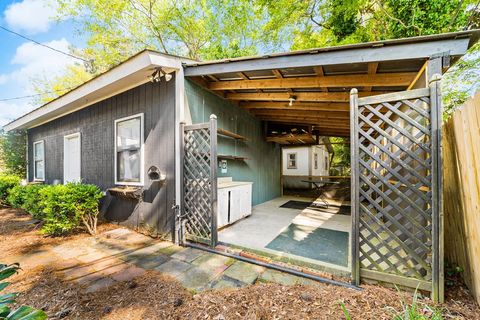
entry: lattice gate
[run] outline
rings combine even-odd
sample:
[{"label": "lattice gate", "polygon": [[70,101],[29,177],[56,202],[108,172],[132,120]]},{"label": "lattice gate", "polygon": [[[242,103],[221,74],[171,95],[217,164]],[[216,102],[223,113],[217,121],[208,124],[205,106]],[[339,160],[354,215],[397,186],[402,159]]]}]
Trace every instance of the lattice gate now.
[{"label": "lattice gate", "polygon": [[351,100],[352,183],[352,217],[353,221],[352,240],[352,276],[357,285],[360,278],[367,278],[430,291],[436,300],[443,294],[443,274],[440,242],[441,222],[441,203],[440,143],[441,110],[438,80],[428,88],[362,98],[358,98],[356,89],[352,89]]},{"label": "lattice gate", "polygon": [[212,115],[209,122],[200,124],[188,125],[182,124],[181,132],[184,136],[181,140],[183,144],[182,166],[183,186],[181,212],[179,221],[182,241],[189,240],[208,244],[213,247],[217,244],[217,121],[216,116]]}]

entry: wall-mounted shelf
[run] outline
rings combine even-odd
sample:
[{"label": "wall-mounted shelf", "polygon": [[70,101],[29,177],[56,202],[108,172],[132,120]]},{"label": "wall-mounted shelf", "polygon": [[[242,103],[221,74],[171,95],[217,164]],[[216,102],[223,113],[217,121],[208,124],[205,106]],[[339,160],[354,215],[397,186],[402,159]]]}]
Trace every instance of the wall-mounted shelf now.
[{"label": "wall-mounted shelf", "polygon": [[234,160],[243,161],[248,160],[248,158],[240,156],[228,155],[224,155],[218,154],[217,157],[219,159],[223,159]]},{"label": "wall-mounted shelf", "polygon": [[218,128],[217,131],[218,134],[220,135],[229,137],[234,139],[243,141],[247,141],[247,138],[243,136],[232,132],[224,129]]}]

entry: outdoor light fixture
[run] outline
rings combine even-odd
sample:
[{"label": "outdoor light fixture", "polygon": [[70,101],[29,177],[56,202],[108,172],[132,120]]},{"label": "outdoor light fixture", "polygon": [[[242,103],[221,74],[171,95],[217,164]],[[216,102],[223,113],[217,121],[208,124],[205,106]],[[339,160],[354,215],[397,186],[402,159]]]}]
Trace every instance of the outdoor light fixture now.
[{"label": "outdoor light fixture", "polygon": [[173,78],[172,74],[170,73],[165,72],[162,68],[157,68],[152,74],[149,78],[150,78],[150,81],[156,83],[160,82],[162,77],[165,77],[165,81],[168,82]]},{"label": "outdoor light fixture", "polygon": [[293,102],[296,101],[296,96],[290,96],[289,99],[289,105],[290,107],[293,106]]}]

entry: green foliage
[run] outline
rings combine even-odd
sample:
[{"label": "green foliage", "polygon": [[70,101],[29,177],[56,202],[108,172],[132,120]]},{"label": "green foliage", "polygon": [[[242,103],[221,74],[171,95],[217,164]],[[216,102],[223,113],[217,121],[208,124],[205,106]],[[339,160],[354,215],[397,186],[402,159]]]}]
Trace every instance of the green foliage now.
[{"label": "green foliage", "polygon": [[12,175],[0,175],[0,203],[6,204],[8,203],[7,199],[10,191],[12,189],[16,186],[20,184],[20,179],[18,176]]},{"label": "green foliage", "polygon": [[[47,315],[43,311],[35,309],[31,307],[25,306],[21,306],[15,310],[11,310],[10,305],[14,303],[16,298],[19,294],[17,293],[10,293],[6,294],[0,294],[0,320],[42,320],[47,319]],[[8,265],[4,264],[0,264],[0,281],[4,280],[8,278],[17,273],[20,268],[18,264],[12,264]],[[2,291],[12,283],[9,282],[0,282],[0,291]]]},{"label": "green foliage", "polygon": [[0,161],[1,161],[6,173],[9,174],[17,175],[21,177],[26,177],[26,135],[25,131],[11,131],[6,133],[0,131]]},{"label": "green foliage", "polygon": [[331,172],[340,175],[348,175],[350,168],[350,144],[348,143],[348,139],[337,137],[331,137],[330,140],[334,151],[334,155],[333,160],[331,164],[331,168],[337,167],[345,169],[336,172]]},{"label": "green foliage", "polygon": [[58,185],[46,187],[39,190],[42,206],[43,204],[44,222],[42,232],[52,235],[62,235],[70,232],[77,228],[82,224],[86,227],[89,233],[95,234],[98,214],[98,204],[103,195],[99,188],[94,185],[70,183],[66,185]]},{"label": "green foliage", "polygon": [[351,320],[351,317],[349,312],[346,307],[344,303],[342,303],[344,302],[340,303],[341,308],[346,320]]},{"label": "green foliage", "polygon": [[38,184],[31,184],[24,186],[18,185],[11,189],[10,190],[7,198],[7,202],[14,208],[22,208],[30,214],[37,219],[44,219],[44,201],[42,201],[42,196],[40,193],[41,189],[50,187],[50,186]]},{"label": "green foliage", "polygon": [[[442,320],[444,319],[442,315],[440,310],[432,308],[428,306],[420,306],[418,300],[418,289],[416,289],[414,293],[411,305],[404,300],[402,302],[402,312],[394,312],[393,320]],[[398,292],[400,290],[397,288]]]}]

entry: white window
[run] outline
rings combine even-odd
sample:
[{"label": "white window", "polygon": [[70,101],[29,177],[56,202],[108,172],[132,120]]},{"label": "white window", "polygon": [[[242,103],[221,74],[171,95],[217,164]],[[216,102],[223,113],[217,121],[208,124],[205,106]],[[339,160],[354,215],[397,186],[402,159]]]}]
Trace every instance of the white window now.
[{"label": "white window", "polygon": [[144,141],[144,116],[143,113],[120,119],[115,120],[115,184],[132,185],[143,185]]},{"label": "white window", "polygon": [[288,153],[287,156],[287,169],[296,169],[297,167],[297,154],[295,153]]},{"label": "white window", "polygon": [[44,141],[42,140],[43,141],[38,141],[33,143],[33,158],[34,164],[33,162],[34,170],[34,180],[39,181],[44,181],[45,179],[45,158]]},{"label": "white window", "polygon": [[318,169],[318,154],[316,153],[314,153],[314,169]]}]

